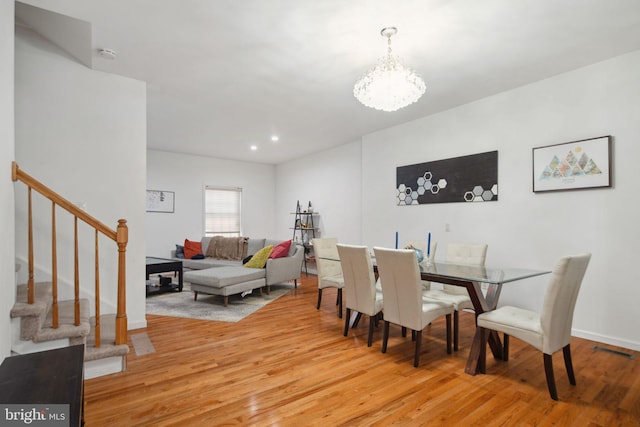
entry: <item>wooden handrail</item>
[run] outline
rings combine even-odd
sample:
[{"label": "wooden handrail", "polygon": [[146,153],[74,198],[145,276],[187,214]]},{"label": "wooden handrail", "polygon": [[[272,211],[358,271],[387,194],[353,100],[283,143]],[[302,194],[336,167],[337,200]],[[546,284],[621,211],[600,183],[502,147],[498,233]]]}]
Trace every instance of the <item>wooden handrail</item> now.
[{"label": "wooden handrail", "polygon": [[[99,299],[100,293],[99,285],[98,244],[98,234],[101,233],[116,243],[118,251],[118,277],[116,325],[116,334],[115,343],[119,345],[127,343],[126,288],[126,248],[128,241],[128,228],[124,219],[118,220],[117,231],[112,229],[104,224],[20,169],[16,162],[12,162],[12,180],[24,183],[28,189],[28,217],[29,260],[28,303],[33,305],[35,297],[35,286],[33,276],[34,261],[33,256],[33,240],[32,207],[31,195],[33,190],[52,201],[52,260],[53,288],[52,292],[54,311],[53,327],[57,329],[57,260],[55,214],[55,207],[59,206],[74,216],[74,310],[75,324],[79,325],[80,308],[79,303],[79,289],[78,218],[95,230],[96,316],[100,315]],[[100,347],[100,321],[97,317],[95,334],[96,338],[96,346]]]},{"label": "wooden handrail", "polygon": [[76,217],[80,219],[92,227],[99,230],[103,234],[112,240],[117,242],[116,231],[110,228],[72,203],[32,177],[19,168],[16,162],[12,162],[12,181],[20,181],[50,200]]}]

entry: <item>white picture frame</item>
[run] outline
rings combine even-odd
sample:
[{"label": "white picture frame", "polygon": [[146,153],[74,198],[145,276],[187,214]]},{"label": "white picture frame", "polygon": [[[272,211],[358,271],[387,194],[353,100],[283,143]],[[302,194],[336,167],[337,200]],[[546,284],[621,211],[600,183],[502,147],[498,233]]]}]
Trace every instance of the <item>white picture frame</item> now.
[{"label": "white picture frame", "polygon": [[146,211],[149,212],[174,213],[175,205],[175,193],[171,191],[151,190],[146,190]]}]

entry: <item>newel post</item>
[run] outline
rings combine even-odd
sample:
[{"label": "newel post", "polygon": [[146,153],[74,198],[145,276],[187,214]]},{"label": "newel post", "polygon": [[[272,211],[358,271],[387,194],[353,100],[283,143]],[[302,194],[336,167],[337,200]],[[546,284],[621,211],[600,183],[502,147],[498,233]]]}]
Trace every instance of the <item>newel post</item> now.
[{"label": "newel post", "polygon": [[128,228],[124,219],[119,219],[116,233],[116,240],[118,247],[118,296],[117,303],[116,326],[116,345],[127,344],[127,333],[126,298],[126,248],[128,241]]}]

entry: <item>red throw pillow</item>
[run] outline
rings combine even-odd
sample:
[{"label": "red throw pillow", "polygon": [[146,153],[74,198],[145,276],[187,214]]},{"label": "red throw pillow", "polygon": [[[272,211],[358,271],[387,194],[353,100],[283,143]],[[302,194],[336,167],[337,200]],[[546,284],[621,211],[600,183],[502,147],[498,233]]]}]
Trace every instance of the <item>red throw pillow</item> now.
[{"label": "red throw pillow", "polygon": [[201,242],[195,241],[190,241],[187,239],[185,239],[184,244],[184,255],[186,259],[190,259],[195,255],[204,253],[202,251]]},{"label": "red throw pillow", "polygon": [[289,252],[292,241],[288,240],[281,243],[274,247],[269,257],[271,259],[283,257],[287,256]]}]

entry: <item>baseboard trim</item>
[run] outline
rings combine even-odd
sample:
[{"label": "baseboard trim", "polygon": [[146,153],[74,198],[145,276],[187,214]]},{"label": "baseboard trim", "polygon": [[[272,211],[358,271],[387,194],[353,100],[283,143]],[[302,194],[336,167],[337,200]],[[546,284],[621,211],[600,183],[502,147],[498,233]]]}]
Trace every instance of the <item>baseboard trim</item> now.
[{"label": "baseboard trim", "polygon": [[115,356],[117,357],[112,357],[85,362],[84,371],[84,379],[91,379],[125,371],[126,365],[126,356]]},{"label": "baseboard trim", "polygon": [[640,351],[640,342],[635,342],[619,338],[598,334],[591,332],[576,329],[572,329],[572,335],[577,337],[590,340],[595,342],[607,344],[612,345],[619,347],[636,351]]},{"label": "baseboard trim", "polygon": [[142,329],[147,327],[147,323],[146,318],[145,320],[135,321],[129,321],[128,324],[128,330]]}]

